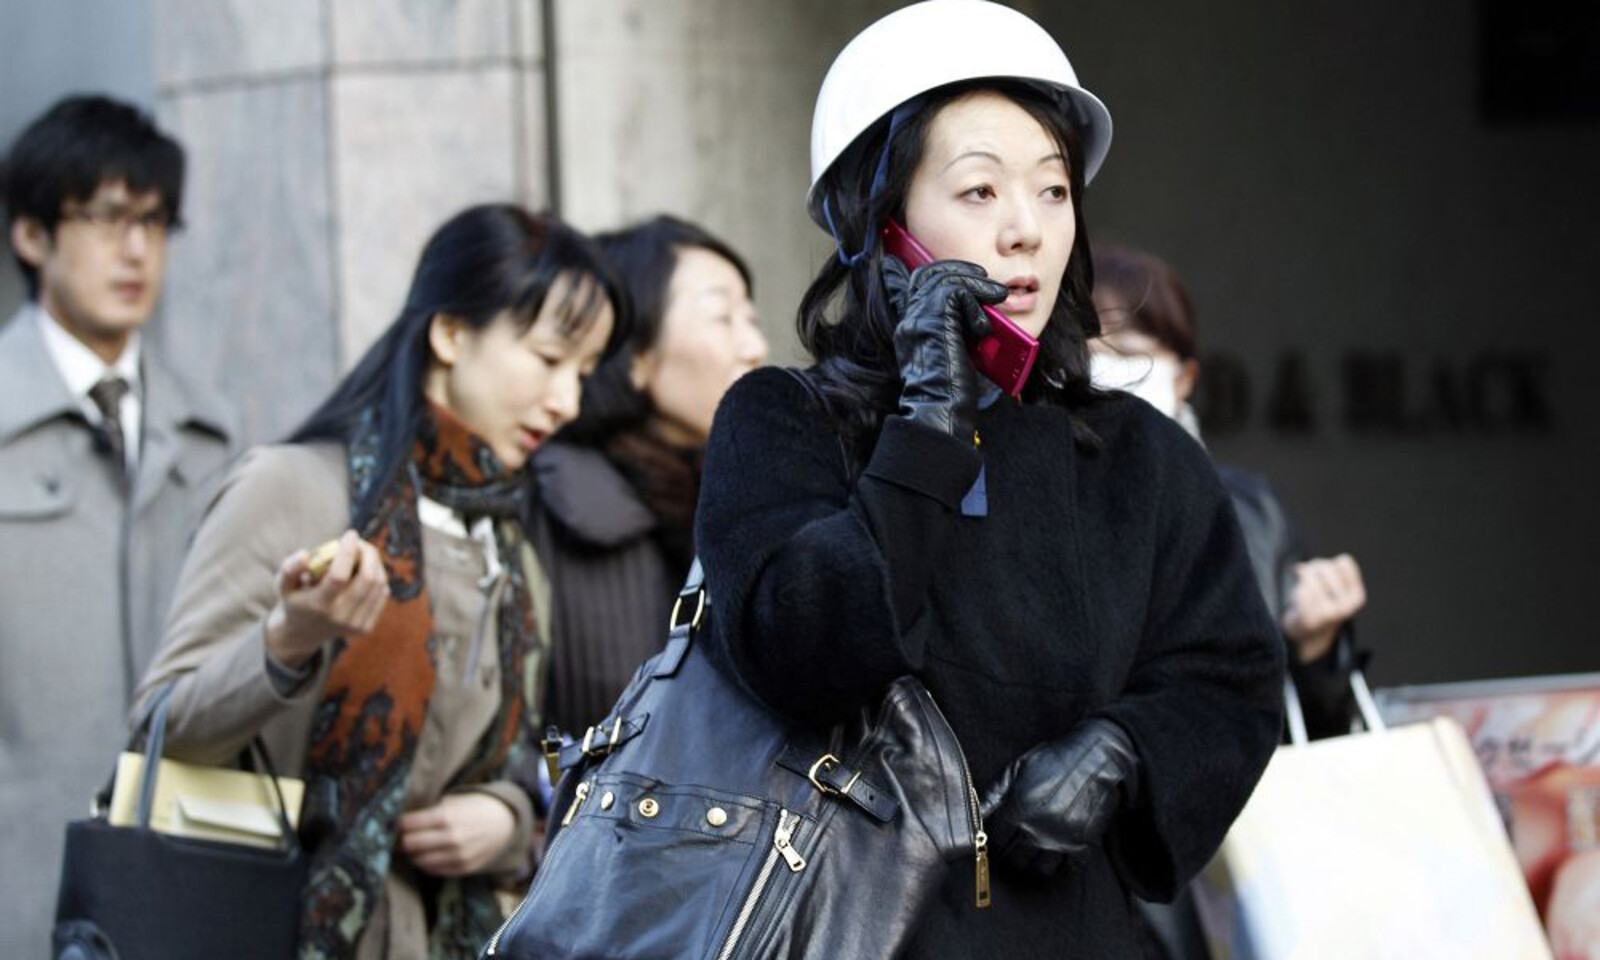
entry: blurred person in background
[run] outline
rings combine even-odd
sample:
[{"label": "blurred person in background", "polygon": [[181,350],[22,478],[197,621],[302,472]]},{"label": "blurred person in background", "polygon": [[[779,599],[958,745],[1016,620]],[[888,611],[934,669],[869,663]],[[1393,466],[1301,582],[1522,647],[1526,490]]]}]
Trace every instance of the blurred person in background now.
[{"label": "blurred person in background", "polygon": [[[1217,469],[1233,501],[1261,593],[1287,644],[1289,670],[1310,737],[1349,733],[1356,711],[1348,683],[1357,659],[1352,642],[1338,642],[1367,599],[1359,567],[1351,555],[1305,559],[1294,526],[1266,478],[1221,464]],[[1111,244],[1097,244],[1093,251],[1095,282],[1093,297],[1104,334],[1091,344],[1091,371],[1098,387],[1131,392],[1183,426],[1199,442],[1201,426],[1189,401],[1199,378],[1198,332],[1188,292],[1171,266],[1149,253]],[[1141,945],[1148,960],[1203,960],[1209,955],[1187,890],[1170,905],[1139,902],[1149,938]]]},{"label": "blurred person in background", "polygon": [[547,701],[549,721],[569,732],[581,731],[605,715],[639,664],[663,646],[670,607],[694,557],[693,524],[705,447],[716,407],[733,382],[765,361],[768,349],[751,298],[750,270],[735,250],[700,227],[669,216],[661,216],[597,238],[632,301],[633,327],[629,340],[586,381],[581,416],[535,456],[540,514],[535,526],[535,543],[552,585],[552,644]]},{"label": "blurred person in background", "polygon": [[140,336],[161,295],[169,235],[179,224],[185,161],[183,149],[137,108],[100,96],[75,96],[60,101],[21,132],[4,160],[4,196],[11,249],[25,281],[28,301],[0,330],[0,861],[0,957],[43,957],[48,946],[65,822],[84,813],[115,757],[134,684],[153,652],[187,539],[231,450],[232,418],[219,396],[178,379]]},{"label": "blurred person in background", "polygon": [[[448,221],[427,242],[399,317],[286,444],[254,449],[234,468],[205,516],[182,571],[162,650],[140,686],[141,710],[170,685],[167,755],[199,763],[228,763],[259,733],[280,770],[308,781],[301,833],[310,838],[310,873],[300,928],[302,960],[327,958],[467,960],[503,920],[493,887],[504,875],[523,869],[535,820],[531,799],[508,776],[528,747],[539,706],[526,678],[544,643],[533,600],[539,576],[524,534],[531,453],[579,412],[580,378],[596,366],[616,329],[621,294],[594,243],[562,223],[505,204],[470,208]],[[320,577],[310,564],[310,549],[336,536],[338,549]],[[377,733],[364,718],[377,711],[388,718]]]}]

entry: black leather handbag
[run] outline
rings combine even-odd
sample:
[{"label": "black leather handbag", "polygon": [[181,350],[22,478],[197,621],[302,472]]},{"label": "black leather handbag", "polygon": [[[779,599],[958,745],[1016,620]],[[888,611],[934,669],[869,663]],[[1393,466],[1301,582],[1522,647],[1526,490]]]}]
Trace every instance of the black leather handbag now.
[{"label": "black leather handbag", "polygon": [[283,798],[263,745],[256,741],[257,756],[276,792],[283,843],[276,849],[175,836],[150,829],[151,810],[164,738],[169,688],[162,691],[151,712],[136,822],[133,826],[112,826],[104,814],[68,824],[51,956],[63,960],[292,960],[297,946],[301,893],[308,873],[301,846],[285,814]]},{"label": "black leather handbag", "polygon": [[484,949],[482,957],[521,960],[592,958],[743,960],[747,958],[883,959],[899,952],[953,863],[976,864],[977,909],[988,904],[987,856],[976,796],[959,743],[928,691],[911,676],[895,681],[875,713],[823,732],[804,729],[771,711],[712,663],[696,640],[711,612],[697,562],[672,614],[669,643],[642,666],[605,720],[559,750],[560,780],[552,812],[552,839],[526,899]]}]

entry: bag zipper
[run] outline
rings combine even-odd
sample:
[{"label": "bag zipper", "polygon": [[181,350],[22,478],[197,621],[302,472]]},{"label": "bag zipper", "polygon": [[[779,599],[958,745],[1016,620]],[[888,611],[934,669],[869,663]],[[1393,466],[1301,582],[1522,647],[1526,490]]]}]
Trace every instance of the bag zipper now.
[{"label": "bag zipper", "polygon": [[[529,898],[525,895],[522,903],[502,923],[486,946],[485,956],[496,956],[498,944],[507,930],[521,913]],[[569,826],[590,792],[590,781],[582,781],[575,789],[573,801],[560,823],[564,827]],[[551,852],[546,851],[546,863]],[[559,835],[556,842],[561,842]]]},{"label": "bag zipper", "polygon": [[774,837],[773,844],[750,892],[740,910],[716,960],[729,960],[743,935],[769,883],[779,858],[783,859],[790,871],[798,873],[806,867],[807,861],[793,846],[794,838],[802,819],[797,813],[790,822],[791,814],[785,809],[781,809]]},{"label": "bag zipper", "polygon": [[[986,909],[991,906],[991,883],[989,859],[987,847],[988,839],[983,827],[980,805],[968,764],[963,751],[958,749],[964,784],[967,793],[969,823],[973,838],[975,861],[975,908]],[[928,700],[948,728],[948,721],[930,691]]]},{"label": "bag zipper", "polygon": [[496,956],[498,944],[509,927],[521,914],[528,901],[526,895],[520,905],[505,919],[486,946],[485,956]]},{"label": "bag zipper", "polygon": [[584,803],[590,791],[590,785],[588,781],[579,783],[575,789],[574,798],[572,803],[561,820],[561,824],[563,828],[570,825]]}]

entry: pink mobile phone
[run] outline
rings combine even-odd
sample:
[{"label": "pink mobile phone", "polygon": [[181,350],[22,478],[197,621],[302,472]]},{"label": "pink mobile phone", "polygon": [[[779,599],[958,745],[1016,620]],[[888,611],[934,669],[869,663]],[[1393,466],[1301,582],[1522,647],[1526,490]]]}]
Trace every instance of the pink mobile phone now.
[{"label": "pink mobile phone", "polygon": [[[998,309],[986,305],[981,307],[991,322],[991,332],[972,348],[972,359],[976,368],[1009,395],[1018,396],[1027,380],[1038,354],[1039,342]],[[882,232],[885,252],[898,258],[911,270],[932,262],[934,258],[915,237],[895,220],[889,219]]]}]

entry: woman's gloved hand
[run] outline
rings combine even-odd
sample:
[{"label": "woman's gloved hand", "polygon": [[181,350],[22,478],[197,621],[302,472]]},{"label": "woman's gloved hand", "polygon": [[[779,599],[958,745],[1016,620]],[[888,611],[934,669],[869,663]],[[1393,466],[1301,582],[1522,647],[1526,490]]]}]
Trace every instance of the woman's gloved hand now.
[{"label": "woman's gloved hand", "polygon": [[1044,877],[1055,874],[1067,859],[1077,855],[1099,841],[1119,809],[1136,798],[1138,760],[1132,742],[1120,726],[1106,719],[1092,719],[1080,725],[1065,737],[1039,745],[1015,760],[985,792],[981,807],[991,850],[1012,866]]},{"label": "woman's gloved hand", "polygon": [[932,262],[908,274],[905,265],[891,255],[883,257],[882,270],[890,303],[899,318],[894,334],[894,346],[903,381],[899,413],[910,420],[969,443],[973,438],[978,396],[976,377],[968,347],[989,333],[989,322],[979,307],[1003,302],[1009,293],[1006,286],[988,278],[982,267],[963,261],[948,260]]}]

